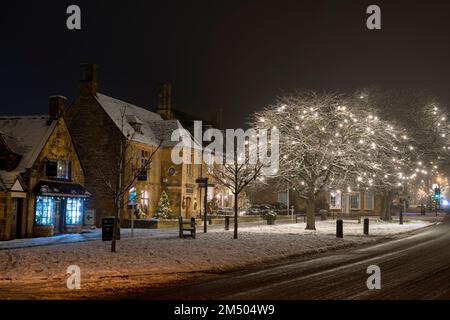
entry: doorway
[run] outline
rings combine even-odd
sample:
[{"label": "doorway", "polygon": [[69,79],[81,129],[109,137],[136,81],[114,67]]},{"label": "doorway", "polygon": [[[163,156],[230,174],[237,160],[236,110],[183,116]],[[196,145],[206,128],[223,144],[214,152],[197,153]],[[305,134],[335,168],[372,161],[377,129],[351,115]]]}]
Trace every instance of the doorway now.
[{"label": "doorway", "polygon": [[11,230],[10,239],[12,240],[17,238],[21,238],[22,236],[22,214],[23,200],[18,198],[13,198],[12,201],[12,211]]},{"label": "doorway", "polygon": [[347,194],[346,194],[342,196],[342,214],[350,215],[349,214],[350,210],[350,196]]},{"label": "doorway", "polygon": [[63,224],[64,218],[63,201],[58,201],[60,200],[56,201],[55,202],[54,206],[55,204],[54,223],[54,235],[57,235],[63,233]]}]

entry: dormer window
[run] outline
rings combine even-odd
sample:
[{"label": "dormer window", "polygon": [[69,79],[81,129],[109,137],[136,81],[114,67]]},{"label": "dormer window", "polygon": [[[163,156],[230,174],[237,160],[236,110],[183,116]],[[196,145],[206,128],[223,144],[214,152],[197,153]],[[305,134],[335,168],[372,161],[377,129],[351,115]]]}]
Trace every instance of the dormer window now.
[{"label": "dormer window", "polygon": [[51,179],[62,180],[69,180],[71,179],[70,168],[70,161],[66,160],[50,160],[46,162],[46,174],[47,178]]},{"label": "dormer window", "polygon": [[134,130],[135,132],[139,134],[143,134],[142,129],[143,122],[137,117],[133,115],[127,115],[127,120],[130,125]]}]

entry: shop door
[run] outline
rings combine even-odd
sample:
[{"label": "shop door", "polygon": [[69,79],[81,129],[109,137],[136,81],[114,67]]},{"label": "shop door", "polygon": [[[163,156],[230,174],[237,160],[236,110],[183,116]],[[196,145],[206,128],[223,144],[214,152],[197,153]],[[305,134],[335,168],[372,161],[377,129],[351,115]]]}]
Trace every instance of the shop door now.
[{"label": "shop door", "polygon": [[63,201],[55,201],[55,205],[54,224],[54,235],[62,233],[62,226],[64,219]]}]

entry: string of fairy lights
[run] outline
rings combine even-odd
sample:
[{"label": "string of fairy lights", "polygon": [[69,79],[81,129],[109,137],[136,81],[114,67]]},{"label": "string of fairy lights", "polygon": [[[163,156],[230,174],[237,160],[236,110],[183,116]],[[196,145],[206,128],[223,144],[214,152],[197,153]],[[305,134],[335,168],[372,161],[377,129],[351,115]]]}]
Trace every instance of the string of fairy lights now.
[{"label": "string of fairy lights", "polygon": [[[437,156],[431,162],[422,158],[420,147],[408,133],[407,129],[401,129],[386,121],[357,107],[349,107],[329,98],[330,105],[321,104],[314,100],[304,102],[294,97],[273,107],[269,107],[256,115],[255,127],[280,130],[280,175],[304,177],[297,185],[301,188],[309,188],[308,174],[314,174],[319,175],[319,181],[332,171],[330,180],[325,182],[330,189],[347,184],[346,191],[352,191],[352,186],[358,189],[402,187],[406,184],[423,184],[432,177],[440,174],[438,164],[441,157]],[[448,117],[436,106],[432,106],[430,110],[424,110],[429,114],[435,127],[430,130],[444,140],[448,136],[449,126],[446,122]],[[355,162],[366,170],[351,173],[352,178],[347,176],[344,184],[339,177],[339,171],[335,165],[342,163],[353,157],[358,158]],[[316,163],[305,164],[305,158],[319,156],[326,158],[327,165]],[[449,150],[448,141],[435,141],[437,148],[441,142],[443,151]],[[361,95],[359,100],[364,100],[367,96]],[[309,105],[316,103],[316,107]],[[340,169],[345,172],[345,167]],[[259,178],[263,181],[264,177]]]}]

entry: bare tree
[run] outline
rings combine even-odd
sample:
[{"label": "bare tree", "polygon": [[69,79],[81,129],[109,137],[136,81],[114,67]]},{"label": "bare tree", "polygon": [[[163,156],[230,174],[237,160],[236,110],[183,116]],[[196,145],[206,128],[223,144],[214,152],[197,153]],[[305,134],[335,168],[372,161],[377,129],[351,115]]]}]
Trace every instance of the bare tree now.
[{"label": "bare tree", "polygon": [[118,151],[113,157],[112,165],[107,170],[99,168],[98,172],[107,190],[110,192],[114,210],[114,223],[111,247],[111,252],[116,252],[116,248],[117,234],[119,229],[118,220],[120,216],[120,212],[123,206],[123,199],[135,183],[139,176],[147,174],[151,167],[155,155],[162,145],[162,140],[143,158],[141,149],[135,146],[133,140],[137,131],[139,134],[140,128],[136,127],[128,132],[125,131],[126,112],[127,108],[125,107],[120,110],[121,130],[123,134],[119,141],[115,141],[118,145]]},{"label": "bare tree", "polygon": [[259,161],[255,164],[250,161],[250,157],[244,152],[244,154],[239,154],[235,151],[233,156],[231,159],[224,156],[224,164],[216,164],[208,165],[208,173],[220,184],[228,189],[234,196],[234,239],[238,239],[238,203],[239,195],[252,183],[256,181],[261,174],[263,169],[265,166]]}]

